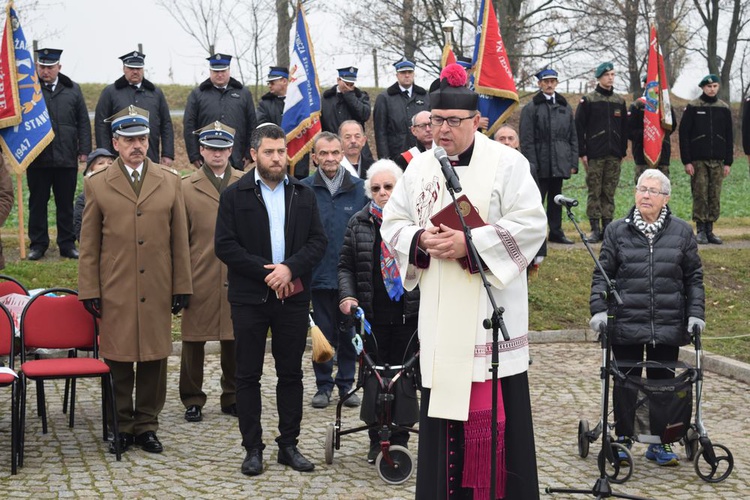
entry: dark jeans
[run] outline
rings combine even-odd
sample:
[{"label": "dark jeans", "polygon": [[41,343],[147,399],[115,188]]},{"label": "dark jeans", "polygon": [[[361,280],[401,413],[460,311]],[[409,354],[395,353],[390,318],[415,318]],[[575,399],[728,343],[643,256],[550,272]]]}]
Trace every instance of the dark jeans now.
[{"label": "dark jeans", "polygon": [[539,178],[538,185],[543,203],[547,204],[546,212],[548,220],[549,230],[549,237],[553,239],[561,239],[564,235],[561,224],[562,216],[562,207],[554,202],[554,197],[562,193],[563,178]]},{"label": "dark jeans", "polygon": [[73,207],[77,178],[77,169],[71,168],[32,168],[27,170],[27,180],[29,191],[29,230],[30,248],[39,250],[46,251],[50,242],[48,233],[47,210],[51,189],[54,195],[56,208],[57,242],[60,250],[69,250],[75,248],[75,235],[73,217]]},{"label": "dark jeans", "polygon": [[356,359],[356,352],[352,342],[354,333],[352,321],[350,317],[341,313],[339,309],[339,299],[338,290],[312,290],[312,296],[313,314],[316,325],[320,328],[330,343],[336,349],[338,368],[335,381],[333,377],[333,360],[323,363],[313,363],[318,391],[323,390],[330,393],[336,385],[341,393],[349,390],[354,382]]},{"label": "dark jeans", "polygon": [[302,357],[305,349],[308,325],[308,303],[283,303],[271,295],[267,303],[258,305],[244,305],[232,304],[231,310],[235,340],[236,360],[236,400],[242,444],[247,450],[266,447],[262,443],[260,378],[262,374],[267,334],[270,327],[272,339],[272,350],[277,378],[276,392],[279,436],[275,439],[279,445],[297,445],[303,411],[302,405],[303,389]]}]

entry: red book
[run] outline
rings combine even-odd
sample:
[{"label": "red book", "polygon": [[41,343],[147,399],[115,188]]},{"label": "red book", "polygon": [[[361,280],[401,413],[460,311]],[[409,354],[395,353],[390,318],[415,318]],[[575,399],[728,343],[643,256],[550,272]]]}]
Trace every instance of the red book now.
[{"label": "red book", "polygon": [[[462,226],[454,204],[452,202],[430,218],[431,222],[437,227],[443,224],[452,229],[462,231]],[[483,220],[474,206],[470,201],[466,195],[461,195],[456,201],[466,224],[471,229],[487,225]],[[467,269],[471,274],[475,274],[479,272],[478,266],[469,257],[457,259],[462,268]],[[482,263],[485,270],[489,268]]]}]

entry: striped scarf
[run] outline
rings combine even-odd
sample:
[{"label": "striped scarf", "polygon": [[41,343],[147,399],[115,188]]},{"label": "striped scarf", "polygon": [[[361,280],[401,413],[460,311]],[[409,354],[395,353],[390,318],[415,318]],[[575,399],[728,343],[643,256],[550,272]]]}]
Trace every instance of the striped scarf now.
[{"label": "striped scarf", "polygon": [[[380,264],[381,272],[386,290],[391,300],[395,302],[400,300],[404,292],[402,282],[394,256],[384,240],[381,241]],[[382,223],[382,208],[377,205],[374,200],[370,202],[369,211],[377,223],[378,228]]]},{"label": "striped scarf", "polygon": [[654,236],[662,229],[667,212],[666,205],[661,210],[658,219],[653,223],[647,223],[643,218],[638,208],[634,208],[633,221],[635,227],[651,240],[653,240]]},{"label": "striped scarf", "polygon": [[329,179],[327,175],[319,168],[318,171],[320,176],[323,180],[331,195],[334,196],[339,190],[342,184],[344,178],[345,168],[340,165],[339,164],[339,168],[333,178]]}]

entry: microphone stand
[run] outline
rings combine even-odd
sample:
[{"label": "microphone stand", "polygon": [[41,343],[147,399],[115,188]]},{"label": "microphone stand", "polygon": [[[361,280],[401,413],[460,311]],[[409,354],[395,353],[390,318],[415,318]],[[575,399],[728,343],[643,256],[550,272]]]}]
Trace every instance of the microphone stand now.
[{"label": "microphone stand", "polygon": [[[620,460],[613,448],[612,441],[607,422],[609,397],[610,375],[614,373],[611,367],[611,339],[614,333],[615,323],[615,316],[617,307],[622,305],[622,301],[617,291],[615,281],[610,280],[577,222],[570,206],[566,205],[567,215],[574,225],[596,266],[606,282],[607,292],[602,292],[602,296],[607,302],[607,324],[606,329],[600,331],[599,339],[602,350],[603,365],[600,372],[602,383],[601,406],[600,420],[597,427],[583,436],[579,435],[579,439],[595,439],[598,432],[602,433],[601,449],[598,461],[600,475],[591,489],[578,489],[547,487],[544,491],[548,494],[559,493],[582,494],[591,495],[599,499],[611,497],[638,500],[648,500],[642,497],[613,492],[610,484],[610,480],[605,471],[608,462],[614,469],[615,476],[619,473],[620,465]],[[630,473],[620,483],[629,478],[633,467],[632,456],[629,456]]]},{"label": "microphone stand", "polygon": [[491,285],[488,280],[472,238],[471,230],[466,223],[457,202],[453,186],[447,181],[446,186],[451,196],[453,205],[460,221],[466,240],[467,252],[477,265],[479,274],[493,310],[491,317],[483,320],[483,328],[492,330],[492,355],[491,359],[492,387],[492,417],[491,430],[492,436],[491,451],[490,499],[494,500],[496,496],[497,451],[497,424],[498,402],[497,394],[499,357],[499,332],[501,332],[505,341],[510,340],[503,318],[504,308],[498,306],[490,289]]}]

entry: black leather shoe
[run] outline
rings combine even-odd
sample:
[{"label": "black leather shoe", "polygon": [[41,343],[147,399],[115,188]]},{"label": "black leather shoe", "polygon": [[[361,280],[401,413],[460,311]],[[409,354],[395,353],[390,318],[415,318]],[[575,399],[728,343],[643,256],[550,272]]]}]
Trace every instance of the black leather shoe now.
[{"label": "black leather shoe", "polygon": [[155,431],[147,431],[135,437],[135,443],[139,446],[145,451],[151,453],[160,453],[163,451],[163,447],[161,443],[157,437]]},{"label": "black leather shoe", "polygon": [[29,254],[28,252],[27,260],[34,261],[39,260],[44,256],[45,252],[45,251],[40,250],[36,249],[30,249]]},{"label": "black leather shoe", "polygon": [[227,414],[231,416],[236,417],[238,416],[236,403],[232,403],[231,405],[226,406],[222,406],[221,409],[222,413]]},{"label": "black leather shoe", "polygon": [[78,259],[79,257],[79,252],[76,248],[72,248],[63,250],[61,248],[60,253],[61,257],[63,257],[73,259]]},{"label": "black leather shoe", "polygon": [[[120,448],[120,452],[123,453],[129,449],[134,443],[134,435],[129,433],[123,432],[119,432]],[[116,455],[115,445],[114,441],[110,441],[109,452]]]},{"label": "black leather shoe", "polygon": [[294,470],[302,472],[312,471],[315,465],[305,458],[299,451],[296,446],[280,446],[279,449],[277,461],[280,464],[292,467]]},{"label": "black leather shoe", "polygon": [[241,471],[244,475],[253,476],[260,475],[263,471],[262,451],[256,448],[247,451],[247,453],[241,467]]},{"label": "black leather shoe", "polygon": [[186,410],[184,417],[186,421],[191,422],[199,422],[203,420],[201,407],[197,405],[189,405]]},{"label": "black leather shoe", "polygon": [[549,242],[561,244],[570,245],[574,244],[575,243],[564,235],[560,236],[550,236],[548,240]]}]

